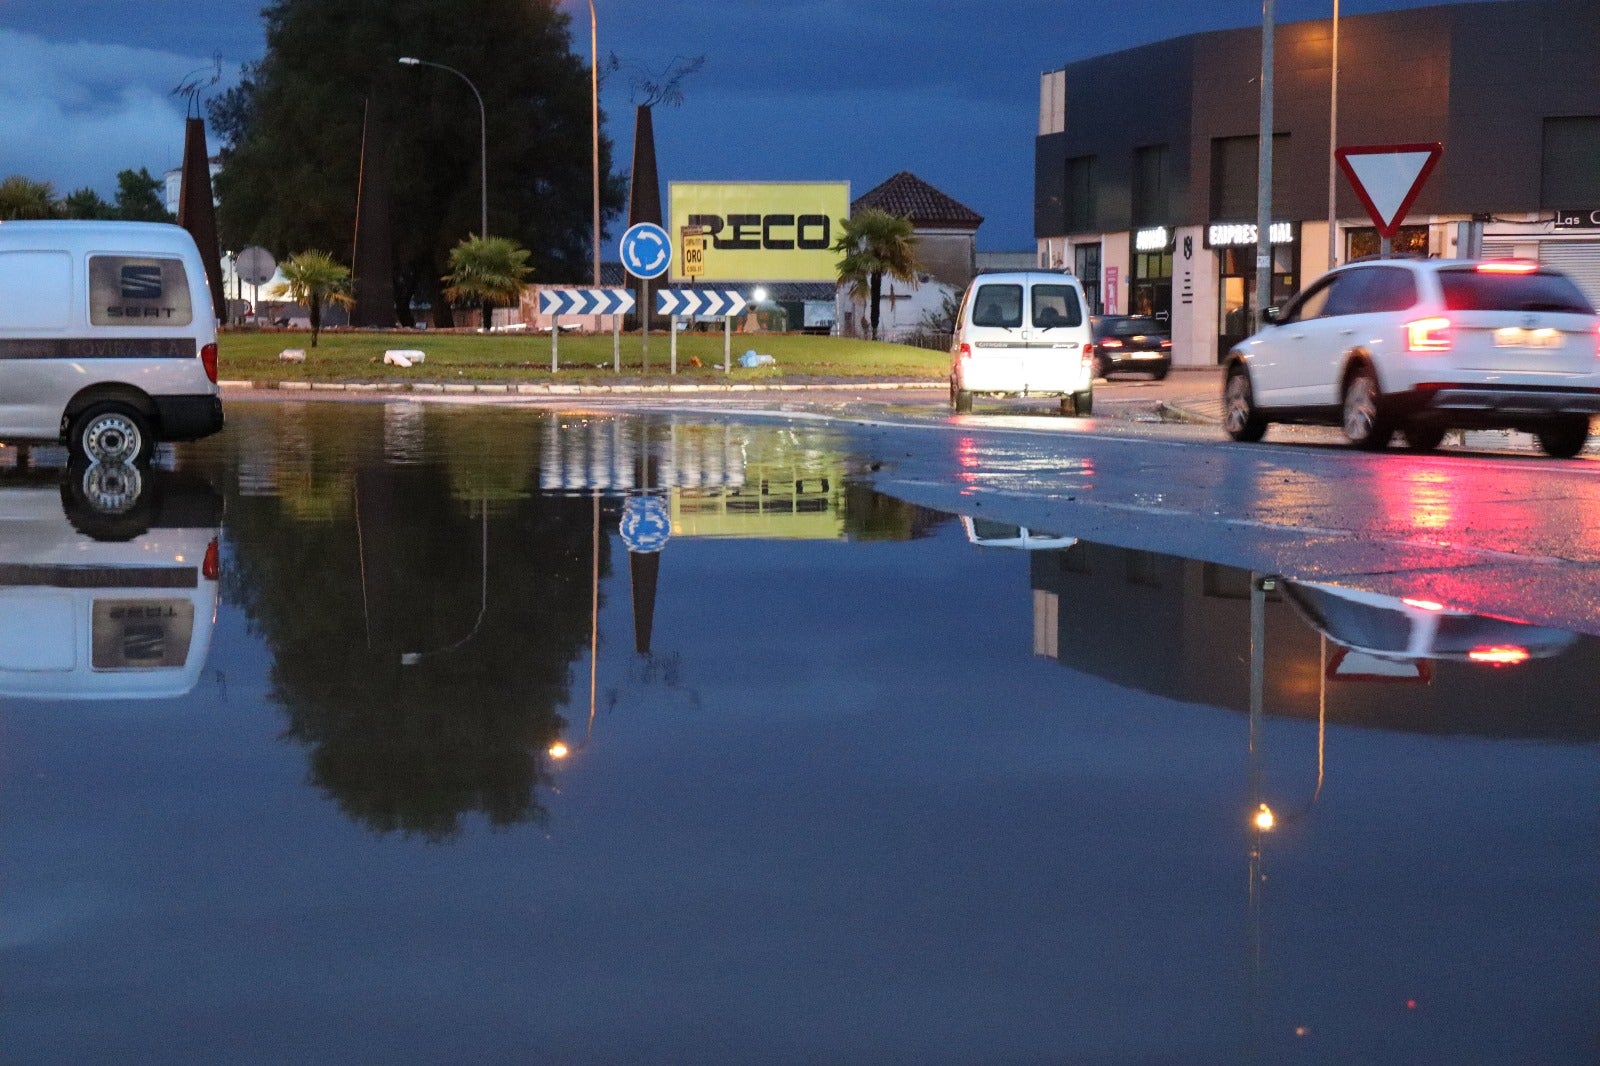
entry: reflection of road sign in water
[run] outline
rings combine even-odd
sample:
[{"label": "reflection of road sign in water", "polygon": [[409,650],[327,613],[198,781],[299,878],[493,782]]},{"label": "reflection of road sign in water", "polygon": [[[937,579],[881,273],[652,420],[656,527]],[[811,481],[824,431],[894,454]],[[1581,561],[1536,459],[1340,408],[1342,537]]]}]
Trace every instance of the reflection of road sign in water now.
[{"label": "reflection of road sign in water", "polygon": [[671,522],[666,502],[658,497],[638,496],[629,498],[625,503],[619,526],[619,532],[624,543],[630,551],[645,553],[659,552],[663,549],[670,535]]},{"label": "reflection of road sign in water", "polygon": [[628,273],[640,279],[653,279],[665,273],[671,263],[672,249],[670,240],[666,232],[661,226],[651,223],[637,223],[624,233],[620,243],[620,253],[623,264]]}]

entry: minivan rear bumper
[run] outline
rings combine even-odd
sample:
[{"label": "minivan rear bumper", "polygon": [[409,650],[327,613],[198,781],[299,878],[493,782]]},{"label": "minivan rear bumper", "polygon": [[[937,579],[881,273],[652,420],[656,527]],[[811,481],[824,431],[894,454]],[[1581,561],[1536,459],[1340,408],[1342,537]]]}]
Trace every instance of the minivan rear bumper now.
[{"label": "minivan rear bumper", "polygon": [[220,396],[207,394],[195,395],[159,396],[152,397],[160,422],[159,437],[164,440],[175,441],[196,440],[213,434],[223,429],[224,419]]}]

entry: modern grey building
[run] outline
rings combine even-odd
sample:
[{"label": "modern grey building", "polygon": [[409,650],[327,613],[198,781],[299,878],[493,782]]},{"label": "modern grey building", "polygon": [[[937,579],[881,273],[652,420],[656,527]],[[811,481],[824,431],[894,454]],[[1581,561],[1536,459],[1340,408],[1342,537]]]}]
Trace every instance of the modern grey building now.
[{"label": "modern grey building", "polygon": [[[1280,303],[1330,266],[1329,187],[1336,188],[1333,263],[1377,252],[1377,232],[1342,173],[1333,176],[1331,147],[1438,142],[1444,151],[1395,240],[1395,250],[1448,258],[1473,252],[1540,259],[1567,271],[1600,304],[1600,4],[1593,0],[1492,0],[1339,19],[1337,137],[1330,141],[1333,75],[1332,20],[1279,24],[1275,38],[1272,303]],[[1149,313],[1170,318],[1176,364],[1213,365],[1246,330],[1255,307],[1255,242],[1261,29],[1257,27],[1192,35],[1078,62],[1042,75],[1035,171],[1035,234],[1040,265],[1073,270],[1104,313]]]}]

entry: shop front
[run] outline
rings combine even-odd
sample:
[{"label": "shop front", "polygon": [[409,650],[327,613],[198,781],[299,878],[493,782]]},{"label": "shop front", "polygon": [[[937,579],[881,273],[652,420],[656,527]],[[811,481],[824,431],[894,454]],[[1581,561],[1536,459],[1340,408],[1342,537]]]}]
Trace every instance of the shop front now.
[{"label": "shop front", "polygon": [[[1254,223],[1213,223],[1207,226],[1205,246],[1216,253],[1218,266],[1218,313],[1217,360],[1220,364],[1233,347],[1252,333],[1257,312],[1256,273],[1257,227]],[[1272,253],[1272,286],[1268,306],[1282,306],[1299,290],[1300,233],[1298,223],[1274,222],[1270,230]]]},{"label": "shop front", "polygon": [[1157,321],[1170,328],[1172,311],[1174,230],[1163,226],[1139,230],[1134,233],[1129,298],[1130,314],[1154,317]]}]

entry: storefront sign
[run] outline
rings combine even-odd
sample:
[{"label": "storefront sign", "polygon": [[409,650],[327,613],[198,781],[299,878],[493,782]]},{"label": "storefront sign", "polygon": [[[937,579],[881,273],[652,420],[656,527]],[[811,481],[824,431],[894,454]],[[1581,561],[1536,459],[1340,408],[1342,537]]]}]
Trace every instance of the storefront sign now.
[{"label": "storefront sign", "polygon": [[1120,272],[1118,267],[1113,265],[1105,267],[1105,280],[1104,307],[1107,314],[1116,314],[1120,305],[1119,292]]},{"label": "storefront sign", "polygon": [[[1258,242],[1258,227],[1252,223],[1215,223],[1208,226],[1207,231],[1206,248],[1242,247],[1255,246]],[[1290,222],[1273,222],[1269,232],[1271,243],[1275,245],[1294,243],[1294,225]]]},{"label": "storefront sign", "polygon": [[1170,246],[1172,239],[1171,232],[1165,227],[1153,227],[1137,231],[1135,235],[1135,249],[1139,252],[1152,252],[1163,251]]},{"label": "storefront sign", "polygon": [[1600,208],[1575,210],[1557,210],[1554,225],[1556,229],[1600,229]]}]

